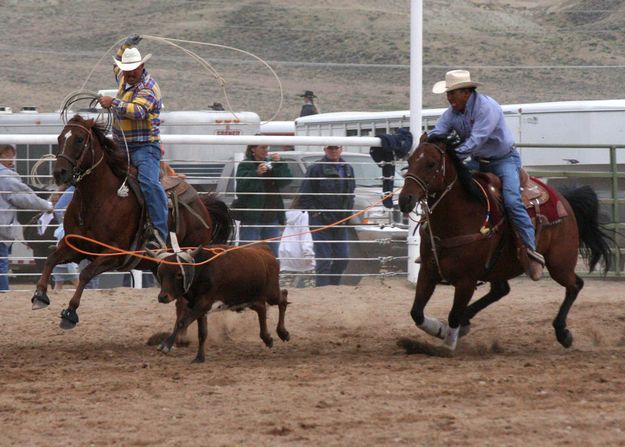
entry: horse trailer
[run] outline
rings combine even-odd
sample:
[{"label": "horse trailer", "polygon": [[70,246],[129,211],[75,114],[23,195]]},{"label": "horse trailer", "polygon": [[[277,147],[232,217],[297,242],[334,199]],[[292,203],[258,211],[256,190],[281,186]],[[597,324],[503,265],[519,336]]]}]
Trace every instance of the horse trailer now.
[{"label": "horse trailer", "polygon": [[[572,164],[607,164],[611,161],[605,152],[601,155],[591,152],[581,152],[577,150],[555,151],[542,148],[524,148],[523,145],[556,144],[585,145],[625,145],[625,98],[616,100],[586,101],[570,101],[528,104],[515,104],[502,106],[505,119],[519,145],[524,165],[529,167],[546,166],[568,166]],[[318,114],[295,119],[295,134],[299,136],[376,136],[409,127],[410,114],[409,110],[382,112],[345,112]],[[432,130],[445,108],[424,109],[422,113],[422,128],[424,132]],[[625,165],[625,149],[619,149],[617,153],[617,163]],[[369,153],[369,147],[356,147],[349,150]],[[296,150],[318,150],[311,146],[297,146]]]}]

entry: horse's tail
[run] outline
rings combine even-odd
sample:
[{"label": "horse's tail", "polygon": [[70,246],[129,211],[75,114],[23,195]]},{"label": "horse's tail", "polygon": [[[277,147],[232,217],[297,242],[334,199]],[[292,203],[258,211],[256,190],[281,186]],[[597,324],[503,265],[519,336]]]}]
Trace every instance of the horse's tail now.
[{"label": "horse's tail", "polygon": [[607,242],[614,241],[602,228],[599,222],[599,203],[597,195],[591,187],[587,185],[574,189],[561,192],[573,209],[576,219],[578,228],[580,244],[580,251],[582,255],[588,263],[591,273],[599,262],[603,257],[606,273],[610,267],[612,250]]},{"label": "horse's tail", "polygon": [[201,195],[201,200],[211,217],[213,223],[214,229],[211,240],[211,244],[226,244],[230,239],[234,226],[234,222],[229,210],[228,206],[213,193]]}]

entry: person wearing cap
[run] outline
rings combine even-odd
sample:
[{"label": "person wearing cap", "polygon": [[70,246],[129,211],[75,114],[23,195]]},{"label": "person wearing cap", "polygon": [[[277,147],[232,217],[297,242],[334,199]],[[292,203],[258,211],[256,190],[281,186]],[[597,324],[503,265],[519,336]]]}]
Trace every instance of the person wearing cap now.
[{"label": "person wearing cap", "polygon": [[455,150],[461,159],[471,157],[472,165],[478,167],[480,171],[493,173],[501,179],[504,205],[511,223],[525,246],[529,260],[526,272],[535,282],[541,278],[545,262],[543,256],[537,251],[533,224],[522,201],[519,172],[521,168],[521,159],[511,131],[506,124],[501,106],[492,98],[476,91],[480,83],[472,81],[469,71],[464,70],[454,70],[446,73],[445,80],[437,82],[433,88],[433,93],[440,94],[445,93],[450,106],[442,115],[429,136],[448,136],[455,130],[462,142]]},{"label": "person wearing cap", "polygon": [[312,91],[306,90],[304,94],[298,96],[304,98],[304,105],[303,105],[299,116],[302,117],[312,115],[320,113],[314,103],[314,98],[318,98]]},{"label": "person wearing cap", "polygon": [[159,180],[161,152],[160,143],[160,112],[162,107],[161,94],[158,84],[143,66],[152,54],[143,57],[136,47],[142,36],[134,35],[127,38],[114,57],[114,73],[118,86],[117,97],[103,96],[98,99],[101,106],[110,110],[113,115],[113,139],[119,147],[128,149],[132,163],[138,170],[138,179],[143,193],[155,240],[149,240],[148,244],[163,249],[168,236],[167,219],[167,196]]},{"label": "person wearing cap", "polygon": [[[352,214],[354,206],[354,197],[355,183],[353,167],[344,160],[341,156],[343,148],[339,146],[326,146],[324,150],[325,156],[307,169],[306,177],[299,188],[298,207],[309,212],[309,225],[311,230],[338,222]],[[348,237],[346,222],[312,233],[315,255],[316,286],[338,285],[348,263],[349,252]]]}]

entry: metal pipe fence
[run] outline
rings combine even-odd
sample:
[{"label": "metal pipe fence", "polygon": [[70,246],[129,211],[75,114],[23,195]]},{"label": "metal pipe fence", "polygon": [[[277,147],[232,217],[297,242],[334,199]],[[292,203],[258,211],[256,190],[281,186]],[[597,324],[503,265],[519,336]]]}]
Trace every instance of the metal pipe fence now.
[{"label": "metal pipe fence", "polygon": [[[391,229],[395,233],[406,232],[404,226],[392,225],[392,211],[386,211],[379,205],[375,208],[382,217],[382,222],[371,223],[361,217],[355,222],[344,223],[349,238],[341,242],[348,244],[350,251],[349,257],[331,258],[332,261],[348,261],[348,268],[341,276],[343,284],[355,284],[365,277],[383,278],[406,275],[407,251],[404,241],[394,233],[395,240],[386,230]],[[9,274],[12,281],[22,287],[27,284],[33,284],[39,277],[42,263],[48,254],[33,254],[26,246],[37,244],[52,248],[58,241],[50,236],[47,231],[48,238],[43,235],[36,239],[22,238],[14,241],[14,253],[10,257],[12,271]],[[230,204],[234,198],[236,191],[227,189],[227,182],[237,180],[235,175],[226,175],[222,172],[217,187],[202,191],[202,183],[215,178],[188,174],[186,179],[199,189],[200,194],[218,193],[221,199]],[[368,195],[362,199],[367,201],[366,205],[379,200],[382,196],[381,183],[383,176],[360,175],[355,177],[356,184],[376,185],[368,188]],[[316,275],[314,270],[299,271],[283,270],[282,279],[293,284],[310,285]],[[44,174],[20,172],[25,183],[40,183],[51,182],[50,167],[42,165],[40,169]],[[39,228],[38,222],[25,223],[26,217],[36,214],[37,210],[18,210],[22,222],[22,230]],[[290,178],[294,182],[301,182],[305,177],[300,163],[292,162],[292,170],[300,173]],[[371,167],[373,163],[368,157],[362,156],[363,162],[350,162],[355,168],[359,165]],[[303,261],[307,258],[283,256],[279,260],[286,265],[293,261]],[[31,158],[20,158],[17,166],[25,168],[34,164]],[[286,225],[271,225],[253,224],[255,228],[272,227],[282,233]],[[51,184],[48,189],[35,192],[46,200],[54,190]],[[220,160],[188,161],[189,166],[198,166],[209,163],[215,163]],[[322,212],[341,211],[353,213],[362,211],[362,207],[346,210],[330,209],[318,210]],[[290,211],[289,206],[283,208],[249,209],[259,211]],[[288,192],[272,193],[290,197],[287,203],[297,193],[293,188]],[[251,241],[240,240],[237,227],[232,243],[237,244]],[[55,219],[49,226],[50,231],[58,228],[59,224]],[[103,276],[117,277],[128,274],[108,273]],[[119,278],[102,283],[121,283]],[[47,160],[45,164],[50,164],[54,160]],[[366,238],[358,237],[366,232]],[[382,170],[376,167],[376,174]],[[401,216],[395,209],[395,216]],[[320,244],[331,243],[323,240]],[[328,273],[324,276],[337,276]],[[9,191],[0,191],[1,195]],[[299,171],[294,168],[297,164]],[[335,196],[339,194],[327,194]]]},{"label": "metal pipe fence", "polygon": [[[552,185],[564,187],[578,186],[582,184],[590,184],[598,194],[601,210],[602,225],[611,235],[615,243],[613,247],[613,268],[607,273],[608,277],[622,278],[624,275],[625,247],[625,157],[620,159],[617,151],[625,149],[625,145],[590,145],[568,144],[518,144],[518,148],[529,149],[583,150],[595,152],[608,151],[609,157],[609,164],[578,164],[575,159],[567,159],[569,165],[547,167],[531,166],[525,168],[530,175],[546,179]],[[594,274],[585,276],[603,276],[599,271]]]},{"label": "metal pipe fence", "polygon": [[[350,221],[345,225],[350,236],[345,242],[349,244],[351,252],[349,257],[335,260],[348,260],[348,268],[342,276],[345,283],[357,283],[362,277],[376,277],[381,279],[392,276],[406,276],[407,250],[405,239],[407,231],[407,222],[397,210],[386,210],[379,206],[373,210],[383,216],[371,222],[366,215],[360,220]],[[624,246],[625,222],[625,193],[622,184],[625,174],[625,163],[618,164],[617,150],[625,146],[614,145],[518,144],[521,149],[543,150],[552,149],[602,150],[609,152],[610,164],[595,165],[581,164],[544,167],[536,166],[526,167],[530,174],[545,179],[555,187],[571,184],[590,183],[599,193],[602,213],[605,217],[604,225],[620,246]],[[50,247],[58,242],[52,237],[44,235],[36,239],[21,238],[15,241],[13,253],[10,257],[11,266],[10,279],[21,287],[34,283],[40,274],[40,266],[46,256],[42,254],[33,254],[26,244]],[[228,204],[234,199],[235,190],[228,187],[228,183],[237,181],[233,170],[228,173],[223,170],[218,177],[195,174],[191,168],[186,178],[204,194],[217,191]],[[51,183],[51,159],[40,166],[40,173],[31,174],[30,169],[37,160],[29,157],[17,159],[18,171],[26,182],[32,185],[35,181]],[[381,175],[356,176],[358,182],[375,185],[376,193],[366,197],[367,205],[381,198]],[[615,246],[612,270],[608,273],[608,277],[623,278],[625,250]],[[282,273],[283,278],[295,279],[295,283],[315,278],[314,271],[287,272]],[[36,228],[38,223],[28,223],[24,216],[34,215],[36,210],[19,210],[22,229]],[[200,167],[204,165],[221,163],[225,168],[228,163],[223,160],[184,161],[190,167]],[[306,177],[301,169],[291,178],[295,182],[300,182]],[[118,272],[103,275],[118,278],[107,283],[121,284]],[[45,198],[54,190],[51,185],[48,189],[36,193]],[[47,150],[38,149],[37,153],[54,153],[54,145],[48,145]],[[353,165],[371,165],[372,161],[349,161]],[[280,191],[283,197],[293,197],[297,191]],[[304,258],[283,257],[282,261],[300,261]],[[353,213],[363,210],[362,206],[348,210]],[[59,225],[53,221],[49,227],[53,229]],[[581,265],[579,274],[586,276]],[[212,181],[210,188],[201,188]],[[289,205],[280,211],[290,211]],[[235,237],[234,243],[242,242]],[[292,166],[301,166],[294,162]],[[337,211],[330,209],[321,211]],[[597,273],[591,276],[601,276]]]}]

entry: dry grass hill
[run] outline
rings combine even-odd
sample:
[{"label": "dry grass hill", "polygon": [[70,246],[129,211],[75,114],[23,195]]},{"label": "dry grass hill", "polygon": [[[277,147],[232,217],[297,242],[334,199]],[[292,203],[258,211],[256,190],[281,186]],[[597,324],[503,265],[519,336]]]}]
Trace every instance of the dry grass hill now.
[{"label": "dry grass hill", "polygon": [[[294,119],[301,104],[297,95],[307,88],[318,94],[322,111],[407,109],[409,82],[409,0],[318,0],[314,2],[299,0],[232,0],[194,1],[188,0],[111,2],[92,0],[0,0],[0,52],[3,62],[0,67],[0,103],[16,110],[25,105],[35,105],[44,111],[56,110],[67,93],[79,89],[91,73],[86,89],[112,88],[111,47],[120,39],[132,33],[220,44],[247,50],[270,62],[280,77],[284,90],[284,104],[277,119]],[[623,97],[622,82],[625,66],[622,30],[625,12],[625,2],[608,0],[429,0],[424,2],[424,106],[443,107],[443,98],[430,94],[431,85],[443,77],[446,70],[459,67],[471,69],[474,77],[484,83],[483,91],[506,103]],[[154,53],[148,67],[160,83],[169,110],[203,108],[215,101],[225,101],[216,78],[177,48],[147,39],[140,44],[141,51]],[[266,120],[276,111],[280,98],[278,85],[265,68],[245,54],[194,44],[184,44],[212,64],[223,77],[234,109],[256,111]]]}]

